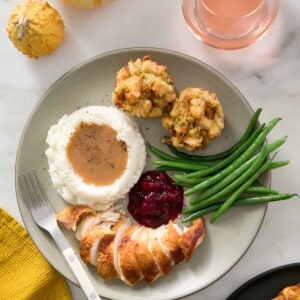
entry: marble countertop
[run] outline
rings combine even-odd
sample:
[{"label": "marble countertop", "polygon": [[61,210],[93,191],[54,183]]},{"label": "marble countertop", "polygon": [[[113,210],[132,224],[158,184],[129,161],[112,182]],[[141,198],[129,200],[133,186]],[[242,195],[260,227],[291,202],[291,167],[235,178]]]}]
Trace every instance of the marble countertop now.
[{"label": "marble countertop", "polygon": [[[16,152],[22,129],[32,109],[42,95],[49,86],[72,67],[86,59],[107,51],[130,47],[156,47],[174,50],[193,56],[207,63],[225,75],[246,97],[253,108],[263,107],[261,121],[268,120],[278,115],[283,118],[270,139],[288,134],[288,140],[277,156],[283,159],[290,159],[290,165],[272,173],[272,187],[285,192],[299,192],[300,160],[298,153],[300,145],[300,125],[299,121],[300,105],[300,19],[298,15],[300,8],[300,2],[292,0],[282,1],[278,18],[268,34],[260,41],[246,48],[232,51],[217,50],[206,45],[194,38],[186,26],[182,14],[180,1],[168,0],[117,0],[104,6],[91,10],[80,10],[69,6],[62,1],[49,1],[62,15],[66,28],[66,35],[62,44],[53,55],[36,60],[27,58],[16,50],[8,38],[5,28],[11,11],[20,2],[16,0],[0,0],[0,138],[1,142],[0,153],[0,205],[22,223],[14,190],[14,167]],[[237,265],[214,284],[199,292],[185,299],[195,299],[222,300],[243,283],[255,275],[274,267],[300,261],[300,250],[299,220],[300,204],[299,198],[284,202],[279,202],[269,205],[262,227],[251,247]],[[83,299],[83,295],[77,287],[70,285],[74,299]]]}]

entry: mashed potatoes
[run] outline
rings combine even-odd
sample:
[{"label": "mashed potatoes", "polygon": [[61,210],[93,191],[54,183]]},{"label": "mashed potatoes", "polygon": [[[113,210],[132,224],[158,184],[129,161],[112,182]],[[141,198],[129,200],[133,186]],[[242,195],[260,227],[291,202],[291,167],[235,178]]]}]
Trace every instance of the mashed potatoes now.
[{"label": "mashed potatoes", "polygon": [[[50,128],[46,141],[49,146],[45,153],[48,159],[49,167],[49,172],[54,186],[57,190],[64,200],[72,204],[85,204],[96,209],[105,209],[124,196],[129,190],[138,180],[144,168],[146,159],[146,152],[145,143],[140,133],[137,125],[123,113],[113,107],[89,106],[78,110],[69,115],[64,115],[58,122],[58,123]],[[119,162],[113,160],[117,156],[114,151],[116,147],[111,143],[114,138],[112,133],[115,133],[115,143],[119,143],[120,151],[126,152],[126,156],[123,160],[123,166],[118,166]],[[100,175],[95,176],[93,166],[101,163],[105,165],[109,168]],[[119,172],[115,180],[105,181],[109,176],[109,170],[115,171],[119,167]],[[107,137],[96,136],[97,129],[109,129]],[[108,148],[111,154],[111,158],[103,158],[103,145]],[[86,158],[86,164],[79,165],[76,163],[82,159],[80,155],[87,155],[91,155]],[[91,143],[98,138],[98,144]],[[90,171],[92,176],[86,174]],[[84,172],[79,168],[83,168]]]}]

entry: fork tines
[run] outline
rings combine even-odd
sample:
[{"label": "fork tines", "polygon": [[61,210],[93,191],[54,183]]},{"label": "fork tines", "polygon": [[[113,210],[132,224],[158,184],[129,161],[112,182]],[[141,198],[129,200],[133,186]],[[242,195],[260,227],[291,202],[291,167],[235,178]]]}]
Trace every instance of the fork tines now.
[{"label": "fork tines", "polygon": [[23,172],[21,176],[19,176],[19,180],[22,190],[24,197],[24,199],[27,205],[28,206],[34,209],[35,208],[43,206],[49,206],[50,204],[48,200],[47,196],[36,173],[35,169],[33,169],[26,173]]}]

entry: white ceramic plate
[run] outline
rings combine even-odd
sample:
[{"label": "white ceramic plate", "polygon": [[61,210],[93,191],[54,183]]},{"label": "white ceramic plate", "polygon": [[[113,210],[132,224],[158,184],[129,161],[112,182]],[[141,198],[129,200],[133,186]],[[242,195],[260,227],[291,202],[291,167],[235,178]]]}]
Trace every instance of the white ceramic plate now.
[{"label": "white ceramic plate", "polygon": [[[207,65],[195,59],[182,54],[161,49],[145,48],[135,48],[115,51],[98,56],[87,61],[72,69],[52,85],[46,92],[34,109],[24,129],[19,145],[16,162],[16,175],[35,167],[56,212],[66,205],[52,187],[47,169],[47,161],[44,154],[46,147],[45,139],[50,126],[56,123],[63,114],[70,113],[80,107],[91,105],[111,105],[111,94],[114,87],[116,72],[130,60],[149,54],[156,61],[167,66],[169,72],[174,78],[176,90],[179,91],[189,86],[196,87],[201,87],[215,91],[223,106],[226,120],[224,129],[220,137],[210,145],[204,153],[214,153],[224,150],[237,141],[244,131],[253,113],[252,109],[241,93],[225,78],[219,73]],[[190,262],[175,266],[174,271],[168,277],[159,279],[152,285],[140,283],[133,287],[128,287],[118,279],[105,282],[98,276],[95,267],[86,267],[100,294],[105,297],[113,299],[156,299],[177,299],[196,292],[206,287],[217,280],[234,266],[245,253],[253,241],[263,221],[267,206],[263,205],[244,208],[234,208],[212,225],[208,221],[206,239],[196,252]],[[68,279],[76,283],[76,280],[49,235],[35,225],[25,205],[20,193],[18,184],[16,190],[20,211],[25,224],[32,238],[42,253],[53,266]],[[159,144],[159,139],[163,132],[159,119],[137,120],[144,138],[155,146],[165,149]],[[66,236],[74,249],[78,249],[78,242],[74,236],[74,232],[65,232]],[[265,185],[269,185],[270,174],[263,179]],[[152,168],[148,163],[147,168]]]}]

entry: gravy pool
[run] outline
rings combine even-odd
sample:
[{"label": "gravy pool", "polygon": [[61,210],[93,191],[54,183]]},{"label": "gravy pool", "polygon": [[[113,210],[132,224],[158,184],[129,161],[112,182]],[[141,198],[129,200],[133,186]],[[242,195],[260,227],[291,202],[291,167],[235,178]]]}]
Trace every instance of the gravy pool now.
[{"label": "gravy pool", "polygon": [[68,159],[75,171],[83,180],[86,184],[93,184],[97,186],[102,186],[109,185],[116,181],[125,172],[128,157],[126,144],[124,142],[117,140],[117,132],[108,125],[99,125],[82,122],[78,125],[67,146],[67,155]]}]

